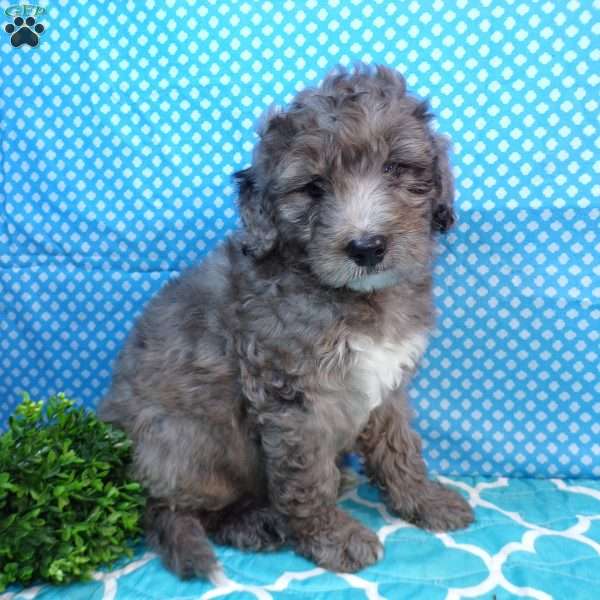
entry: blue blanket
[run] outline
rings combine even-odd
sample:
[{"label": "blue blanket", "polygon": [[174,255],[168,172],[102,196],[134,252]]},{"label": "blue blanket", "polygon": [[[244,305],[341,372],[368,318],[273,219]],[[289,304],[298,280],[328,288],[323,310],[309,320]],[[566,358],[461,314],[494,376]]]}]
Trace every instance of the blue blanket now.
[{"label": "blue blanket", "polygon": [[346,493],[341,506],[378,533],[385,547],[385,557],[374,566],[352,575],[328,573],[287,550],[262,554],[251,554],[218,546],[218,554],[223,570],[217,585],[200,581],[182,582],[165,570],[156,556],[141,548],[133,561],[118,565],[113,571],[97,573],[93,582],[62,587],[43,587],[16,594],[0,595],[0,600],[205,600],[213,598],[250,599],[305,598],[313,600],[383,600],[458,600],[462,598],[503,599],[521,597],[539,600],[593,600],[600,597],[600,480],[537,480],[465,478],[441,478],[444,482],[454,486],[468,498],[476,513],[476,522],[466,530],[447,534],[433,534],[417,529],[387,512],[374,488],[366,483]]}]

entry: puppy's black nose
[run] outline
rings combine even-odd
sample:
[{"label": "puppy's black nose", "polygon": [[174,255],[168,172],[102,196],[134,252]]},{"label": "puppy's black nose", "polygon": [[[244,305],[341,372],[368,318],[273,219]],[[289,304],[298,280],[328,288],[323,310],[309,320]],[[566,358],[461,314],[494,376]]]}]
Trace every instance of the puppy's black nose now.
[{"label": "puppy's black nose", "polygon": [[347,254],[358,266],[367,266],[371,267],[376,265],[383,260],[386,250],[386,240],[384,236],[380,235],[366,237],[351,241],[346,247]]}]

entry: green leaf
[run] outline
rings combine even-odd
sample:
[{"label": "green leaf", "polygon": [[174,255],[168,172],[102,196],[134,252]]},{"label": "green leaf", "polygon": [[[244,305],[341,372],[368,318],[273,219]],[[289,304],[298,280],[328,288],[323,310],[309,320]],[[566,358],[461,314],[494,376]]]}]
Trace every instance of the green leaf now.
[{"label": "green leaf", "polygon": [[123,432],[98,420],[94,414],[78,406],[61,393],[45,402],[33,402],[25,393],[22,402],[10,418],[8,431],[0,436],[0,592],[12,583],[28,584],[40,580],[63,583],[90,576],[94,569],[131,554],[130,540],[139,536],[142,510],[145,501],[142,486],[128,478],[132,444]]}]

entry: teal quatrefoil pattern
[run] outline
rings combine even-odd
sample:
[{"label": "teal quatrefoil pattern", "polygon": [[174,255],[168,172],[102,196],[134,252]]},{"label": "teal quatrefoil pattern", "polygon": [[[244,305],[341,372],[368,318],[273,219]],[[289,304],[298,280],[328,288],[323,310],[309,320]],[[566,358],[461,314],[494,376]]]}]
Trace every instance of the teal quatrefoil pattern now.
[{"label": "teal quatrefoil pattern", "polygon": [[[173,276],[204,257],[238,223],[231,173],[248,164],[255,139],[254,123],[267,106],[284,104],[303,86],[317,84],[330,67],[359,60],[390,65],[402,71],[415,94],[429,98],[439,129],[453,138],[453,161],[457,182],[458,227],[442,241],[435,274],[438,327],[411,393],[428,463],[439,474],[575,477],[600,476],[599,320],[598,47],[598,2],[580,0],[380,1],[343,0],[304,1],[65,0],[44,2],[35,22],[43,26],[38,45],[13,46],[5,29],[15,18],[4,13],[0,58],[1,159],[0,234],[0,424],[11,414],[23,389],[40,399],[60,390],[93,408],[109,385],[112,363],[134,320],[150,297]],[[14,12],[13,0],[2,0],[1,8]]]},{"label": "teal quatrefoil pattern", "polygon": [[600,597],[600,482],[589,480],[542,480],[442,478],[444,482],[454,486],[468,498],[476,513],[476,522],[466,530],[447,534],[431,534],[415,528],[387,512],[374,488],[365,483],[346,494],[341,505],[376,532],[386,548],[381,562],[356,574],[335,574],[324,571],[288,550],[261,554],[251,554],[219,546],[217,553],[223,568],[216,585],[202,581],[182,582],[163,568],[156,556],[142,548],[134,560],[117,566],[113,571],[95,573],[93,582],[62,587],[35,587],[18,594],[0,595],[0,600],[207,600],[219,598],[241,600],[276,600],[280,598],[300,600],[457,600],[469,598],[505,600],[517,598],[531,598],[535,600],[591,600]]}]

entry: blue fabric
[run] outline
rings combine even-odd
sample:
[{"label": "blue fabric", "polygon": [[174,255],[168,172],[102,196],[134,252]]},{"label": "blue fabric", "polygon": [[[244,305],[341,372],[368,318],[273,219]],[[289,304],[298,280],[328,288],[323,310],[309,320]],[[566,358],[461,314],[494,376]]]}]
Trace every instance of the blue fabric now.
[{"label": "blue fabric", "polygon": [[[446,481],[462,492],[475,508],[476,522],[466,530],[449,534],[432,534],[419,530],[392,516],[386,511],[373,487],[365,484],[347,494],[341,505],[377,532],[386,547],[383,560],[355,575],[327,573],[288,550],[256,555],[219,546],[217,553],[225,571],[219,588],[203,581],[181,582],[163,568],[158,558],[141,548],[134,561],[122,564],[109,573],[97,573],[93,583],[29,590],[28,600],[182,600],[224,598],[232,600],[294,598],[357,600],[435,600],[469,598],[505,600],[518,597],[528,597],[540,600],[589,600],[600,597],[600,482],[581,480],[533,480],[465,478]],[[16,594],[11,600],[25,600],[24,594]]]},{"label": "blue fabric", "polygon": [[597,139],[597,54],[593,41],[599,13],[592,3],[502,0],[477,3],[340,1],[272,2],[177,1],[117,2],[65,0],[46,4],[27,36],[40,38],[37,46],[12,47],[15,6],[3,18],[0,58],[2,162],[0,208],[0,425],[13,410],[23,389],[40,399],[60,390],[93,408],[109,384],[112,362],[145,302],[184,267],[199,260],[237,225],[230,173],[248,164],[255,137],[252,124],[267,106],[286,103],[301,86],[316,84],[331,66],[360,59],[395,66],[406,74],[411,90],[430,99],[440,129],[453,137],[459,225],[443,242],[436,270],[436,299],[440,314],[438,328],[411,392],[429,466],[439,473],[592,477],[600,475],[598,352],[599,330],[599,221]]}]

